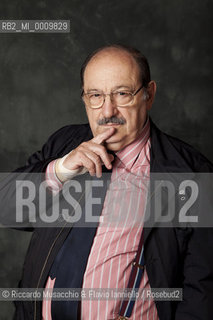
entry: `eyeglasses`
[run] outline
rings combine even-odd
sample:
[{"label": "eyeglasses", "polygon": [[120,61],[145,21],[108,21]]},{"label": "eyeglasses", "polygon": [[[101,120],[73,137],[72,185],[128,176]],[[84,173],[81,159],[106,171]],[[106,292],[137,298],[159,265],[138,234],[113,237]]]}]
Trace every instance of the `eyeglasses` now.
[{"label": "eyeglasses", "polygon": [[111,102],[115,103],[117,106],[122,107],[128,107],[132,105],[134,100],[134,98],[137,94],[143,87],[142,85],[137,91],[133,93],[125,90],[117,91],[112,92],[107,94],[99,92],[84,93],[83,91],[82,96],[82,98],[86,105],[93,109],[97,109],[102,107],[105,101],[107,95],[109,95],[111,100]]}]

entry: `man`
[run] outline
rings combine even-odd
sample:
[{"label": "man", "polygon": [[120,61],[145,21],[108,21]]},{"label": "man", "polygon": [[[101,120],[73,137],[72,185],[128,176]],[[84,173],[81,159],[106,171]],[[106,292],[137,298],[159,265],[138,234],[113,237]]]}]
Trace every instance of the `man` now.
[{"label": "man", "polygon": [[[133,273],[141,273],[136,287],[146,291],[152,288],[183,288],[183,301],[159,301],[139,299],[132,302],[130,309],[124,309],[122,299],[110,300],[93,300],[77,302],[53,302],[43,301],[43,305],[38,301],[17,303],[16,319],[41,319],[42,313],[44,319],[112,319],[122,319],[122,315],[129,319],[148,319],[175,320],[212,319],[213,283],[213,260],[209,253],[213,246],[213,238],[211,229],[195,228],[146,228],[140,225],[132,226],[128,224],[117,227],[101,227],[101,217],[106,218],[111,208],[114,213],[120,212],[124,202],[129,215],[137,211],[141,220],[144,218],[148,193],[145,187],[139,185],[154,172],[212,172],[212,165],[202,155],[186,144],[161,132],[147,116],[154,100],[157,85],[151,79],[147,59],[137,50],[126,46],[112,45],[97,50],[88,57],[82,67],[81,73],[82,83],[82,95],[89,121],[89,125],[66,126],[52,135],[41,151],[31,156],[26,167],[20,169],[19,172],[45,172],[45,177],[51,191],[57,193],[69,181],[85,174],[100,178],[104,171],[111,174],[110,186],[118,181],[123,186],[114,190],[113,197],[109,187],[104,195],[105,201],[100,212],[100,223],[94,228],[73,228],[35,229],[25,262],[21,287],[45,288],[101,288],[124,289],[129,287]],[[134,200],[127,190],[128,182],[132,187],[132,181],[128,176],[136,176],[138,186]],[[2,193],[13,196],[8,183]],[[137,258],[139,250],[142,258],[143,264]],[[135,211],[135,201],[138,209]]]}]

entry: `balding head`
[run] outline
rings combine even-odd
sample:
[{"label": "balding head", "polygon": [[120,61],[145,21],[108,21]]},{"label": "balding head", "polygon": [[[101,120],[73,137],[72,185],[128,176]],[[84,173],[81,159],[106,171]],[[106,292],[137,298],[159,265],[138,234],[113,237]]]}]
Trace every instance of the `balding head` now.
[{"label": "balding head", "polygon": [[84,85],[84,76],[85,70],[89,63],[96,58],[101,56],[102,55],[112,55],[116,53],[119,55],[123,56],[125,55],[131,58],[136,64],[137,65],[141,83],[146,88],[151,79],[150,72],[150,70],[148,62],[145,56],[138,50],[134,48],[129,46],[113,44],[113,45],[104,46],[94,51],[89,55],[88,55],[86,59],[82,65],[80,74],[81,78],[81,86],[83,91]]},{"label": "balding head", "polygon": [[84,91],[87,92],[96,89],[106,92],[122,87],[128,86],[128,90],[133,91],[138,85],[142,86],[140,76],[140,71],[138,65],[133,57],[127,52],[123,50],[115,48],[107,48],[100,51],[93,56],[88,63],[85,69],[84,74]]}]

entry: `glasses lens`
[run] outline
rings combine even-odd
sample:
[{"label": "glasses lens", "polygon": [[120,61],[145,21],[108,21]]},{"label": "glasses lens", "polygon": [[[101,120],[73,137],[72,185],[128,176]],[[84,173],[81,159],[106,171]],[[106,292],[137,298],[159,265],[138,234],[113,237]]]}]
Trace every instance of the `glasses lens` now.
[{"label": "glasses lens", "polygon": [[87,95],[88,101],[91,107],[95,108],[100,107],[103,103],[103,95],[99,93],[92,93]]},{"label": "glasses lens", "polygon": [[131,93],[123,91],[121,92],[117,92],[113,93],[114,102],[119,106],[123,106],[127,105],[131,102],[132,102],[133,97]]},{"label": "glasses lens", "polygon": [[[128,106],[132,101],[134,97],[133,96],[130,92],[120,91],[119,92],[115,92],[111,93],[112,97],[111,95],[112,102],[116,104],[118,106]],[[92,108],[99,108],[103,105],[104,101],[104,95],[101,93],[96,93],[98,92],[94,93],[84,94],[84,99],[85,103],[89,105]]]}]

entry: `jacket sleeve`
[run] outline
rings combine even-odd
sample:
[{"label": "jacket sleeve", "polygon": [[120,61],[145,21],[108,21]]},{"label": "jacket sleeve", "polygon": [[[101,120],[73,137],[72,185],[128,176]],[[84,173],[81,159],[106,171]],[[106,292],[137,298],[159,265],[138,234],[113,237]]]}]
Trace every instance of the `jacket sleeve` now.
[{"label": "jacket sleeve", "polygon": [[190,239],[188,243],[188,247],[184,263],[184,275],[183,296],[183,300],[178,304],[176,312],[175,320],[211,320],[213,316],[213,254],[212,256],[213,248],[213,228],[194,228]]},{"label": "jacket sleeve", "polygon": [[209,320],[213,319],[213,241],[213,230],[212,226],[213,216],[212,182],[211,178],[213,170],[212,164],[204,159],[203,158],[199,167],[199,171],[202,177],[202,184],[200,184],[199,188],[202,195],[199,201],[199,207],[196,209],[198,213],[198,220],[203,221],[202,226],[203,227],[193,226],[191,236],[188,241],[187,250],[185,256],[183,270],[184,281],[183,282],[183,300],[179,303],[177,307],[175,320]]},{"label": "jacket sleeve", "polygon": [[[0,223],[8,227],[25,229],[31,231],[33,228],[34,213],[30,218],[29,207],[22,205],[19,200],[21,195],[22,200],[26,198],[31,199],[33,203],[31,207],[38,215],[39,209],[39,190],[41,183],[45,181],[45,173],[47,165],[53,160],[61,156],[63,153],[64,148],[68,140],[71,144],[73,131],[73,126],[67,126],[60,129],[53,134],[43,146],[41,150],[32,154],[27,161],[25,166],[19,168],[9,174],[4,174],[0,182]],[[46,193],[48,200],[52,199],[52,195],[47,189]],[[23,221],[23,224],[19,221]]]}]

